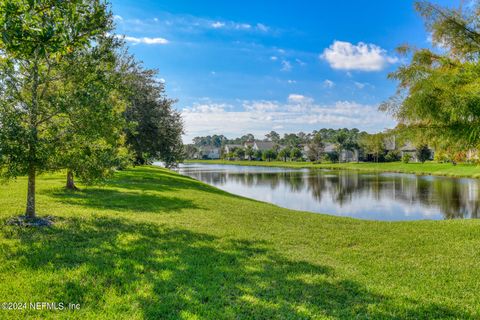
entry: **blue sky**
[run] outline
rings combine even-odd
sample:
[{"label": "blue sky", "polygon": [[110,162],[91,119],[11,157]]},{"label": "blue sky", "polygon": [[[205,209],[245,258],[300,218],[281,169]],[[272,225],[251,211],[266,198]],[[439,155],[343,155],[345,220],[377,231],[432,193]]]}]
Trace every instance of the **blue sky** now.
[{"label": "blue sky", "polygon": [[[190,142],[195,135],[223,134],[231,138],[252,132],[259,139],[272,129],[280,133],[307,131],[324,128],[354,127],[371,132],[380,131],[394,126],[395,122],[386,115],[377,111],[378,105],[395,92],[396,83],[386,79],[387,75],[405,61],[395,53],[396,46],[407,43],[420,47],[430,46],[422,21],[413,8],[413,1],[404,0],[388,1],[380,0],[308,1],[304,0],[286,1],[152,1],[112,0],[118,34],[125,35],[132,53],[148,67],[159,69],[159,81],[165,81],[168,97],[179,99],[176,107],[183,113],[186,127],[185,142]],[[455,5],[455,1],[436,1],[437,3]]]}]

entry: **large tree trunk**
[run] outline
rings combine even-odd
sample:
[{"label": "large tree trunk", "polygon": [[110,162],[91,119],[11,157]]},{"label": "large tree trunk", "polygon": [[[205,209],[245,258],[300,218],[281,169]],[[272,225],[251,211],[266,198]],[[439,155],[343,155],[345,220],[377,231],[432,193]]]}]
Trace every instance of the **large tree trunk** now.
[{"label": "large tree trunk", "polygon": [[67,172],[67,176],[66,189],[75,191],[79,189],[75,186],[74,177],[73,171],[69,170]]},{"label": "large tree trunk", "polygon": [[36,171],[35,166],[31,165],[30,165],[28,173],[28,185],[27,198],[26,213],[26,217],[29,219],[33,219],[36,217],[35,206],[35,187]]}]

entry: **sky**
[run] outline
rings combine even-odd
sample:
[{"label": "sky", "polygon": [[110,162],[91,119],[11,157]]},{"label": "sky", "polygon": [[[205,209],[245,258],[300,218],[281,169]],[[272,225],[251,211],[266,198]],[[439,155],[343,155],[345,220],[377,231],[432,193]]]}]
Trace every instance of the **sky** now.
[{"label": "sky", "polygon": [[[309,132],[323,128],[357,128],[370,132],[378,132],[395,126],[394,119],[378,110],[379,104],[395,93],[396,83],[386,76],[408,60],[396,54],[395,48],[406,43],[418,47],[432,46],[421,18],[414,10],[413,0],[368,0],[319,1],[297,0],[230,1],[216,0],[195,1],[113,0],[112,6],[117,34],[124,36],[133,54],[148,68],[158,69],[158,81],[165,82],[167,96],[179,100],[174,106],[182,113],[185,123],[184,142],[190,143],[193,137],[218,134],[233,138],[252,132],[259,139],[272,130],[282,133],[293,132]],[[455,5],[456,0],[437,0],[442,5]]]}]

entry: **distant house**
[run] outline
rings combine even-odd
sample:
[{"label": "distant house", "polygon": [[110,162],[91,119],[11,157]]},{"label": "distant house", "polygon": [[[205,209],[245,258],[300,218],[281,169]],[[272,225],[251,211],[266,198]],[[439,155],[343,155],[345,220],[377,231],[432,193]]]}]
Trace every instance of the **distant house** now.
[{"label": "distant house", "polygon": [[257,140],[253,142],[252,146],[253,150],[262,152],[270,149],[274,149],[276,144],[274,142],[270,141],[261,141]]},{"label": "distant house", "polygon": [[[357,162],[359,159],[359,151],[358,149],[354,149],[352,150],[342,150],[338,155],[340,163],[341,162]],[[327,153],[333,153],[338,152],[338,149],[336,144],[332,143],[326,143],[325,145],[324,152]]]},{"label": "distant house", "polygon": [[197,158],[214,160],[219,159],[220,159],[220,148],[211,146],[202,146],[198,148],[200,149],[199,150]]},{"label": "distant house", "polygon": [[[406,143],[401,146],[396,142],[395,136],[392,136],[385,138],[384,143],[386,151],[392,151],[397,150],[400,152],[400,156],[402,157],[407,154],[411,156],[411,160],[415,162],[418,162],[417,153],[416,155],[417,150],[416,146],[411,142],[407,141]],[[433,159],[434,155],[434,149],[430,147],[429,146],[430,154],[430,159]]]},{"label": "distant house", "polygon": [[226,144],[224,147],[224,149],[225,153],[229,153],[234,151],[234,150],[239,148],[243,148],[243,146],[239,144]]}]

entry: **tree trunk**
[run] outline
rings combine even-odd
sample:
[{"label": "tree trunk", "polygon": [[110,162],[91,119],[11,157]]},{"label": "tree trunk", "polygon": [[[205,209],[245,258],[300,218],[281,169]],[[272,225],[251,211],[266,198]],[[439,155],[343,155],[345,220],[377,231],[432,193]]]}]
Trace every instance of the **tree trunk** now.
[{"label": "tree trunk", "polygon": [[67,172],[67,176],[66,189],[75,191],[79,189],[75,186],[74,177],[73,171],[69,170]]},{"label": "tree trunk", "polygon": [[35,166],[31,165],[30,165],[28,173],[28,185],[27,198],[26,213],[26,217],[29,219],[33,219],[36,217],[35,206],[35,189],[36,171]]}]

